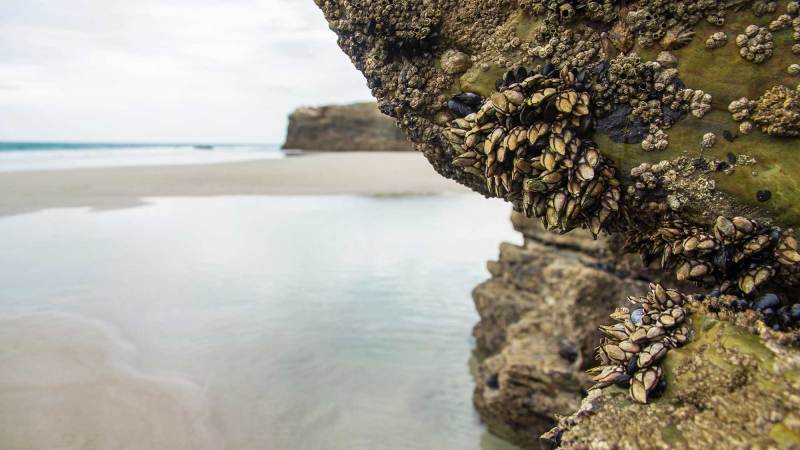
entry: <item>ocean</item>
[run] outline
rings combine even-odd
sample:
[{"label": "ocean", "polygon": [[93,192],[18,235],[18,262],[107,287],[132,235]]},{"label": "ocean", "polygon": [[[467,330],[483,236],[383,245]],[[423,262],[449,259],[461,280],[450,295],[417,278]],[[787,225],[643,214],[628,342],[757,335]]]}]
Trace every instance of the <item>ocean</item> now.
[{"label": "ocean", "polygon": [[63,142],[0,142],[0,172],[43,170],[57,170],[81,168],[201,164],[208,164],[281,158],[286,156],[278,144],[153,144],[131,143],[85,143]]},{"label": "ocean", "polygon": [[102,211],[79,208],[59,208],[0,218],[0,233],[4,243],[0,258],[0,410],[0,441],[12,448],[44,448],[344,450],[376,449],[509,450],[514,447],[488,434],[472,407],[473,326],[478,319],[469,292],[489,276],[484,264],[497,256],[499,242],[522,240],[509,224],[509,205],[469,195],[443,194],[415,196],[335,196],[172,198],[148,198],[141,207]]}]

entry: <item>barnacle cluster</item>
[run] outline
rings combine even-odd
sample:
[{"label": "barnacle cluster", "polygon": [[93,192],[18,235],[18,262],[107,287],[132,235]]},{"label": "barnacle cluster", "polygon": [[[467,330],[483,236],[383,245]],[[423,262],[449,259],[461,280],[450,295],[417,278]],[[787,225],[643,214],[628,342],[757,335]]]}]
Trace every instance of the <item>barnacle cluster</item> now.
[{"label": "barnacle cluster", "polygon": [[663,371],[658,365],[670,349],[681,346],[689,339],[690,329],[687,325],[688,312],[684,307],[690,298],[674,290],[668,290],[659,284],[651,284],[649,293],[642,297],[629,297],[630,306],[617,308],[611,316],[617,323],[613,325],[599,327],[605,336],[595,354],[600,365],[588,371],[596,384],[591,389],[601,388],[615,384],[628,387],[631,399],[645,404],[659,388],[663,380]]},{"label": "barnacle cluster", "polygon": [[535,35],[533,42],[525,44],[529,56],[545,59],[559,69],[565,66],[574,67],[586,67],[590,64],[598,61],[604,56],[601,44],[601,34],[590,27],[584,26],[578,26],[573,29],[569,28],[557,30],[544,29]]},{"label": "barnacle cluster", "polygon": [[700,145],[701,150],[706,150],[710,149],[715,145],[716,141],[716,135],[713,133],[706,133],[702,138]]},{"label": "barnacle cluster", "polygon": [[651,124],[648,133],[643,141],[642,140],[641,146],[644,151],[660,151],[666,149],[669,144],[668,135],[660,128],[656,124]]},{"label": "barnacle cluster", "polygon": [[707,48],[712,50],[723,47],[727,44],[728,40],[727,34],[723,32],[718,32],[711,35],[707,40],[705,44]]},{"label": "barnacle cluster", "polygon": [[760,27],[756,25],[749,25],[745,30],[743,34],[738,35],[736,39],[736,44],[740,49],[740,56],[748,61],[758,64],[762,63],[772,56],[774,49],[774,39],[772,33],[765,27]]},{"label": "barnacle cluster", "polygon": [[547,22],[560,23],[572,21],[576,16],[583,15],[594,21],[604,22],[609,23],[617,19],[617,15],[616,0],[576,0],[567,2],[563,0],[522,0],[519,5],[532,14],[538,16],[543,16]]},{"label": "barnacle cluster", "polygon": [[710,229],[675,218],[664,218],[652,232],[638,234],[629,241],[629,249],[640,252],[646,265],[658,259],[663,270],[675,271],[678,281],[688,280],[702,282],[712,282],[719,286],[721,292],[731,292],[751,295],[781,272],[792,273],[800,266],[800,254],[792,230],[785,231],[777,227],[762,226],[758,222],[742,217],[727,218],[720,215]]},{"label": "barnacle cluster", "polygon": [[752,118],[753,122],[767,135],[800,137],[800,93],[783,85],[779,85],[770,89],[761,96],[757,102]]},{"label": "barnacle cluster", "polygon": [[753,126],[753,122],[766,134],[770,135],[795,137],[800,136],[800,92],[779,84],[769,89],[758,100],[753,100],[743,97],[730,103],[728,109],[734,121],[741,122],[740,131],[744,134],[748,134]]},{"label": "barnacle cluster", "polygon": [[740,133],[746,135],[752,132],[753,125],[751,121],[749,120],[752,114],[757,108],[758,102],[750,100],[746,97],[741,98],[733,101],[728,105],[728,110],[731,114],[733,120],[740,123],[739,129]]},{"label": "barnacle cluster", "polygon": [[666,49],[675,49],[684,46],[693,38],[694,32],[690,28],[704,19],[719,25],[724,24],[724,17],[726,9],[732,1],[716,0],[704,0],[700,1],[692,0],[656,0],[638,2],[638,8],[629,12],[625,18],[626,25],[637,34],[637,39],[640,45],[644,47],[651,46],[658,42]]},{"label": "barnacle cluster", "polygon": [[643,61],[637,53],[621,54],[611,60],[593,88],[599,113],[611,113],[622,105],[630,105],[633,116],[643,123],[648,124],[654,123],[665,128],[671,127],[684,113],[689,112],[696,117],[701,118],[711,109],[712,96],[703,91],[684,88],[678,77],[678,70],[674,68],[662,68],[660,63],[652,61]]},{"label": "barnacle cluster", "polygon": [[527,215],[542,218],[546,228],[565,232],[578,227],[588,228],[596,235],[619,214],[621,197],[620,185],[611,162],[602,155],[586,134],[592,129],[594,120],[591,113],[591,100],[584,71],[577,73],[565,67],[558,71],[551,65],[546,65],[540,72],[530,73],[523,68],[509,72],[496,83],[496,91],[486,100],[472,94],[462,94],[451,101],[451,110],[464,116],[453,120],[443,132],[454,151],[453,165],[484,180],[488,191],[513,203],[516,209],[524,211]]},{"label": "barnacle cluster", "polygon": [[800,54],[800,2],[794,0],[788,2],[786,5],[786,13],[782,14],[779,16],[769,24],[769,31],[776,32],[791,28],[793,32],[792,36],[793,42],[792,51],[795,55]]}]

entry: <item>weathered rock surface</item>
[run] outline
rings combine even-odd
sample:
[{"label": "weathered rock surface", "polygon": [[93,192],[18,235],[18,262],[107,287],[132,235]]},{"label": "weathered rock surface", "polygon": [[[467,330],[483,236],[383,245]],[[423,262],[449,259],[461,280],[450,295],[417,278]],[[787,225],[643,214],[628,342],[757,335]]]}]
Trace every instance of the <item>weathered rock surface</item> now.
[{"label": "weathered rock surface", "polygon": [[282,147],[286,149],[322,151],[403,151],[414,150],[404,133],[396,126],[396,121],[380,113],[375,102],[356,103],[358,104],[299,108],[290,115],[286,142]]},{"label": "weathered rock surface", "polygon": [[578,232],[561,237],[543,231],[536,222],[515,214],[512,220],[525,237],[524,245],[501,244],[499,261],[491,261],[488,265],[492,278],[475,288],[473,296],[481,320],[474,329],[479,354],[490,355],[480,364],[474,402],[483,419],[492,431],[526,448],[538,448],[538,436],[555,424],[556,416],[571,414],[578,406],[585,389],[591,385],[584,371],[593,364],[593,350],[600,338],[597,327],[607,321],[607,315],[629,295],[639,294],[646,289],[646,283],[633,280],[628,274],[615,274],[608,262],[610,254],[607,241],[594,241],[588,233]]}]

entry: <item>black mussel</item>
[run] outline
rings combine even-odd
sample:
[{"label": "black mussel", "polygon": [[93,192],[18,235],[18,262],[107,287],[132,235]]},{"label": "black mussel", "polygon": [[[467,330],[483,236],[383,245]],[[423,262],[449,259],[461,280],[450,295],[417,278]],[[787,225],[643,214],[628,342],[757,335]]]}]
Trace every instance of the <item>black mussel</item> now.
[{"label": "black mussel", "polygon": [[666,379],[662,377],[662,378],[655,387],[649,394],[648,397],[651,398],[657,398],[661,396],[665,392],[667,387],[667,383]]},{"label": "black mussel", "polygon": [[692,165],[695,169],[704,170],[702,171],[708,170],[709,166],[708,161],[702,158],[698,158],[692,161]]},{"label": "black mussel", "polygon": [[635,373],[638,368],[638,358],[634,358],[629,359],[626,369],[626,373],[631,376]]},{"label": "black mussel", "polygon": [[499,378],[497,373],[494,373],[487,378],[485,382],[487,387],[491,389],[495,390],[499,388]]},{"label": "black mussel", "polygon": [[454,99],[450,99],[447,104],[448,108],[458,117],[464,117],[475,112],[475,110],[469,106]]},{"label": "black mussel", "polygon": [[776,314],[777,315],[777,319],[783,329],[784,328],[788,327],[792,324],[792,319],[789,313],[789,306],[783,306],[779,308]]},{"label": "black mussel", "polygon": [[516,82],[520,82],[524,80],[528,77],[528,73],[526,69],[523,67],[519,67],[516,72],[515,77],[516,75]]},{"label": "black mussel", "polygon": [[517,82],[515,75],[513,71],[507,71],[503,79],[505,86],[509,86]]},{"label": "black mussel", "polygon": [[581,133],[584,135],[594,132],[595,121],[591,116],[587,115],[581,119],[580,128]]},{"label": "black mussel", "polygon": [[456,100],[466,105],[473,107],[477,107],[481,105],[483,99],[480,95],[473,93],[469,92],[465,92],[452,97]]},{"label": "black mussel", "polygon": [[564,341],[559,344],[559,356],[565,360],[571,363],[575,362],[578,357],[578,350],[575,344],[568,341]]},{"label": "black mussel", "polygon": [[777,245],[783,236],[783,230],[778,227],[774,227],[770,229],[769,238],[772,245]]},{"label": "black mussel", "polygon": [[768,309],[776,309],[780,304],[780,300],[778,296],[772,293],[768,293],[761,296],[755,300],[754,304],[754,308],[762,312]]},{"label": "black mussel", "polygon": [[734,247],[724,247],[724,246],[714,254],[712,261],[715,267],[726,277],[734,271],[735,267],[733,260],[733,256],[736,251]]},{"label": "black mussel", "polygon": [[556,74],[557,69],[552,63],[548,62],[544,66],[541,73],[545,76],[547,77],[551,77]]},{"label": "black mussel", "polygon": [[767,190],[759,190],[756,195],[756,199],[760,202],[766,202],[770,200],[772,196],[772,195],[771,191]]},{"label": "black mussel", "polygon": [[772,326],[775,322],[776,316],[775,317],[775,312],[772,308],[768,308],[761,311],[762,317],[763,317],[763,321],[768,325]]},{"label": "black mussel", "polygon": [[540,113],[537,108],[526,104],[520,109],[519,118],[521,125],[525,126],[529,126],[533,124]]},{"label": "black mussel", "polygon": [[724,139],[729,142],[733,142],[736,138],[736,137],[732,132],[728,130],[724,130],[722,134]]},{"label": "black mussel", "polygon": [[750,305],[748,301],[744,299],[738,298],[732,302],[732,306],[735,310],[740,312],[744,311],[748,309]]},{"label": "black mussel", "polygon": [[546,122],[550,123],[554,122],[558,114],[558,111],[554,101],[547,101],[545,107],[544,105],[543,117]]},{"label": "black mussel", "polygon": [[630,386],[631,375],[627,374],[625,374],[621,376],[620,377],[615,383],[616,386],[622,388],[629,388]]},{"label": "black mussel", "polygon": [[736,164],[737,160],[737,158],[735,154],[731,152],[728,152],[726,156],[729,163],[732,164]]}]

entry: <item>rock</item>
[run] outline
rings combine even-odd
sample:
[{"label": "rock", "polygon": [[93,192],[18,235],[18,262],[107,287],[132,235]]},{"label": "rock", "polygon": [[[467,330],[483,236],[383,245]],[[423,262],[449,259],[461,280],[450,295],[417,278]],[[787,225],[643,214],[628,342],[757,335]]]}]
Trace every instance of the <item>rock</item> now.
[{"label": "rock", "polygon": [[323,151],[400,151],[413,150],[413,146],[397,126],[394,120],[381,114],[375,103],[368,102],[349,105],[299,108],[290,115],[286,142],[283,146],[284,149]]},{"label": "rock", "polygon": [[538,436],[553,426],[557,416],[571,414],[579,405],[583,390],[591,384],[584,371],[593,364],[592,353],[600,338],[597,327],[607,321],[607,316],[628,295],[638,294],[646,289],[646,283],[616,274],[607,261],[609,243],[604,240],[594,241],[588,232],[582,231],[563,236],[548,234],[534,221],[515,214],[511,220],[525,236],[524,245],[501,244],[499,261],[489,263],[492,278],[475,288],[473,298],[481,319],[474,329],[478,353],[487,356],[479,366],[474,397],[474,404],[491,431],[527,448],[538,448]]},{"label": "rock", "polygon": [[693,308],[694,340],[686,346],[669,352],[663,365],[669,386],[662,397],[648,405],[632,404],[625,390],[614,387],[594,391],[582,404],[579,413],[561,420],[558,427],[546,433],[548,438],[560,437],[561,449],[669,449],[800,448],[800,394],[800,371],[800,350],[795,346],[785,346],[768,330],[749,330],[742,322],[720,317],[697,304]]}]

